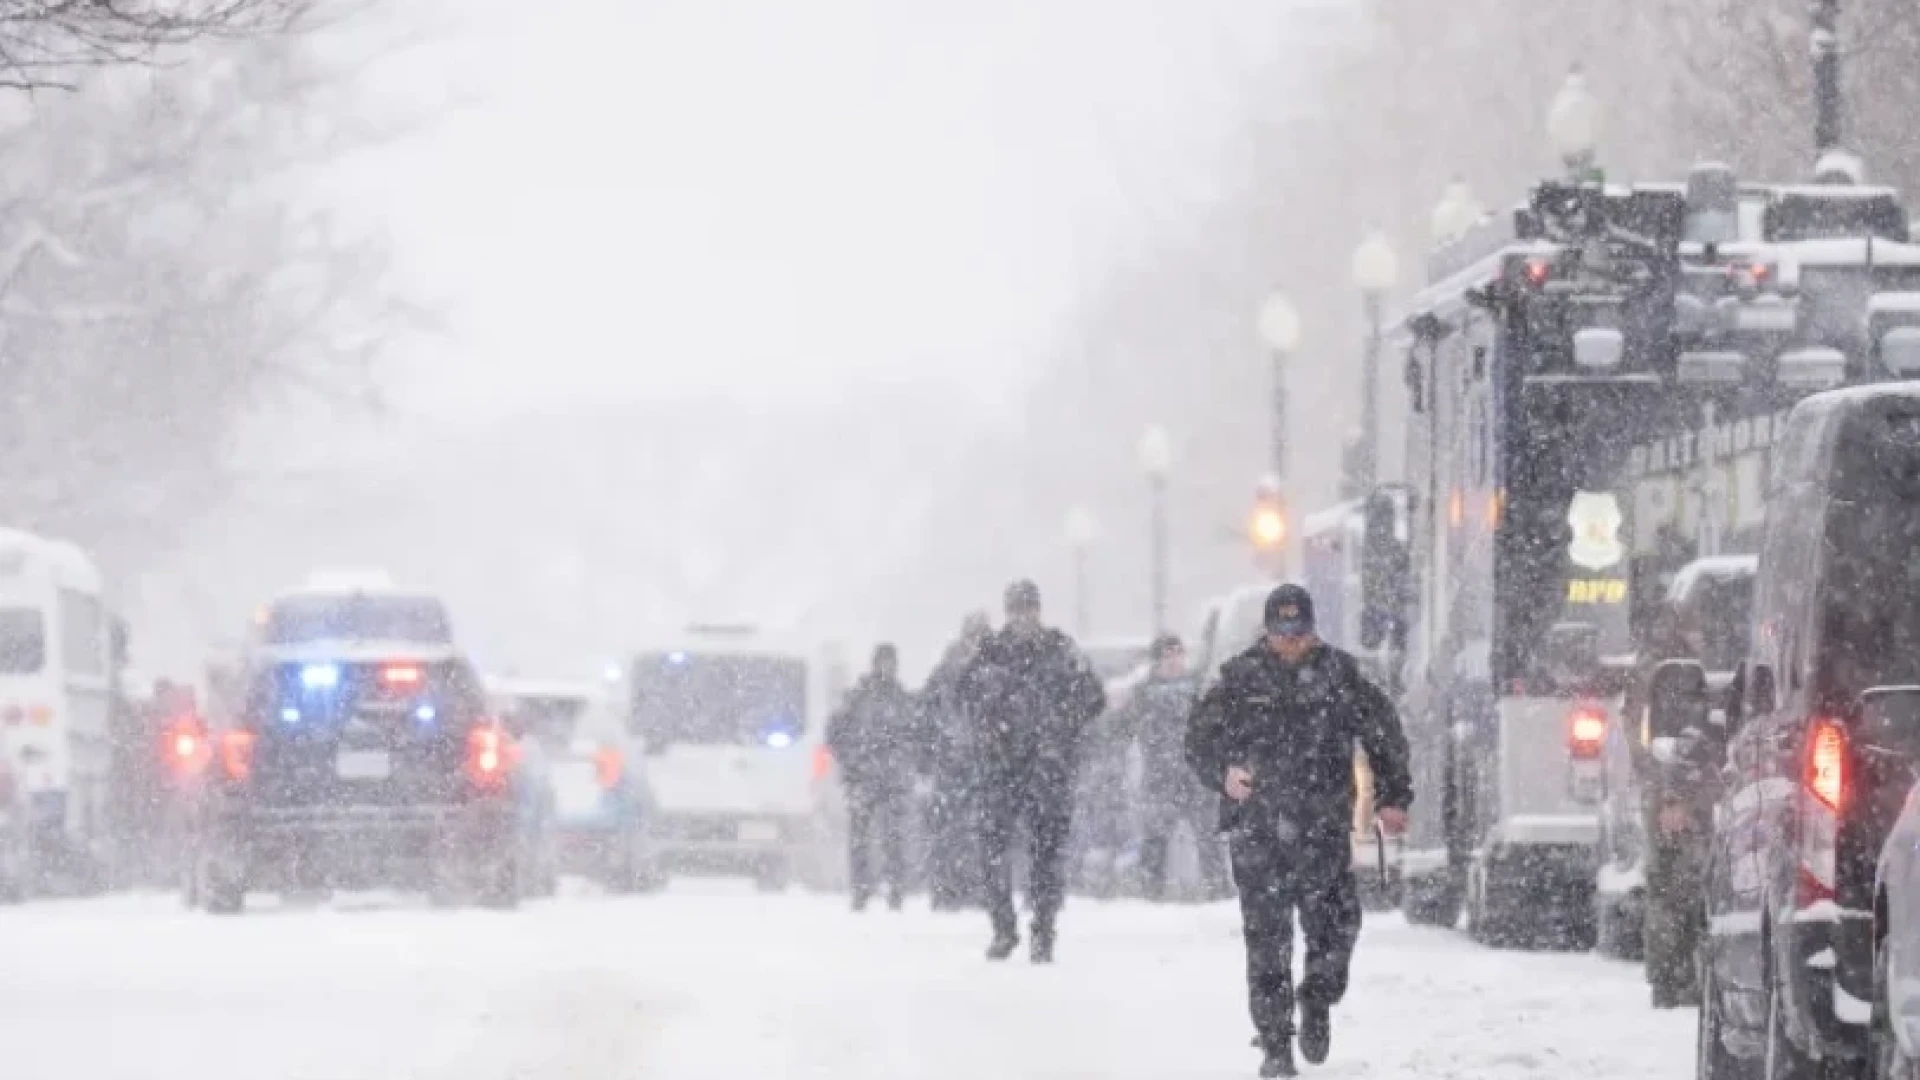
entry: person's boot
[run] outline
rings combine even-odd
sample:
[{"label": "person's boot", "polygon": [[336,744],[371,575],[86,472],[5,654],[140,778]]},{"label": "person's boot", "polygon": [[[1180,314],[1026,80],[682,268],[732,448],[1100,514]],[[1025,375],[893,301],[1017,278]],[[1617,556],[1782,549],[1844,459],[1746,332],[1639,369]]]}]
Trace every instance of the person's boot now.
[{"label": "person's boot", "polygon": [[1019,943],[1019,937],[1015,931],[1009,929],[1005,930],[996,930],[985,955],[989,961],[1003,961],[1008,959]]},{"label": "person's boot", "polygon": [[1298,1076],[1290,1045],[1283,1040],[1265,1048],[1265,1056],[1258,1075],[1265,1080],[1276,1078],[1289,1078]]},{"label": "person's boot", "polygon": [[1303,999],[1300,1006],[1300,1021],[1298,1040],[1301,1054],[1309,1064],[1319,1065],[1325,1062],[1330,1052],[1331,1038],[1330,1006],[1312,999]]},{"label": "person's boot", "polygon": [[1052,927],[1035,925],[1032,930],[1032,939],[1030,945],[1030,962],[1037,964],[1052,964],[1054,957],[1055,934]]}]

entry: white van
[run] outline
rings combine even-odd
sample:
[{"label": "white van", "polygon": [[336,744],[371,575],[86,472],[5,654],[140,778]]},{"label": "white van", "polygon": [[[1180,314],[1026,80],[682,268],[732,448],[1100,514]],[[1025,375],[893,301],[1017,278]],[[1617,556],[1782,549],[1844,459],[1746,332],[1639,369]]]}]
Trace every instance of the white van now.
[{"label": "white van", "polygon": [[[29,819],[25,841],[32,870],[92,880],[104,865],[110,839],[109,788],[116,657],[114,622],[106,603],[104,577],[95,562],[76,545],[12,529],[0,529],[0,745],[16,779],[19,810]],[[0,857],[0,873],[8,872],[9,860]]]},{"label": "white van", "polygon": [[691,632],[686,640],[636,655],[627,678],[629,731],[641,742],[643,767],[654,810],[648,828],[650,850],[667,873],[745,873],[766,890],[780,890],[793,880],[822,886],[843,878],[842,811],[831,757],[824,745],[828,715],[844,690],[845,668],[822,647],[778,643],[749,629]]}]

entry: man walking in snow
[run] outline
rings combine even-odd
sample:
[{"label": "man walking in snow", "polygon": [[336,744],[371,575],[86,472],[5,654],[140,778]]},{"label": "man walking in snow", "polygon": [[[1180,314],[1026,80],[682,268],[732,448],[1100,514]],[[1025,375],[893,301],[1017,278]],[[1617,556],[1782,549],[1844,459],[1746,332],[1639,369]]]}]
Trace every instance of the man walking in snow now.
[{"label": "man walking in snow", "polygon": [[983,612],[968,615],[957,640],[950,645],[919,694],[925,734],[926,768],[933,785],[929,814],[930,893],[934,910],[951,910],[981,904],[980,818],[973,719],[961,696],[960,681],[992,628],[988,615]]},{"label": "man walking in snow", "polygon": [[[906,868],[904,837],[917,748],[916,711],[912,698],[899,680],[897,653],[892,644],[879,644],[874,653],[871,670],[848,691],[842,710],[830,720],[827,742],[839,766],[849,805],[849,871],[854,911],[861,911],[882,882],[888,887],[888,905],[897,911],[903,906]],[[872,859],[876,845],[881,859],[877,867]]]},{"label": "man walking in snow", "polygon": [[[1321,641],[1315,634],[1312,597],[1298,585],[1281,585],[1267,597],[1263,639],[1224,665],[1219,680],[1196,706],[1188,726],[1185,757],[1202,782],[1222,793],[1221,827],[1230,837],[1231,861],[1241,901],[1251,1015],[1264,1056],[1261,1077],[1296,1076],[1292,1053],[1296,1030],[1302,1056],[1317,1065],[1331,1050],[1331,1008],[1343,998],[1362,916],[1351,865],[1356,743],[1366,751],[1374,780],[1374,802],[1380,824],[1388,834],[1401,834],[1413,796],[1406,739],[1390,699],[1364,677],[1354,657]],[[1306,942],[1305,972],[1298,989],[1298,1029],[1291,957],[1297,910]]]},{"label": "man walking in snow", "polygon": [[975,718],[980,758],[983,871],[993,934],[987,958],[1004,961],[1019,944],[1009,856],[1016,825],[1024,819],[1030,836],[1029,891],[1033,914],[1031,958],[1036,963],[1052,962],[1057,914],[1063,902],[1062,861],[1071,823],[1076,773],[1084,731],[1105,709],[1105,689],[1091,665],[1066,633],[1042,625],[1039,589],[1029,581],[1012,585],[1005,594],[1006,625],[986,638],[961,680],[961,695]]},{"label": "man walking in snow", "polygon": [[1198,687],[1187,669],[1187,654],[1178,636],[1164,633],[1153,640],[1149,656],[1151,668],[1146,678],[1128,691],[1126,702],[1114,711],[1113,721],[1120,738],[1138,749],[1141,769],[1139,807],[1142,823],[1141,868],[1148,900],[1165,900],[1171,840],[1182,823],[1190,824],[1196,842],[1203,895],[1222,898],[1230,892],[1223,848],[1212,824],[1218,813],[1208,787],[1200,787],[1183,759],[1183,739]]}]

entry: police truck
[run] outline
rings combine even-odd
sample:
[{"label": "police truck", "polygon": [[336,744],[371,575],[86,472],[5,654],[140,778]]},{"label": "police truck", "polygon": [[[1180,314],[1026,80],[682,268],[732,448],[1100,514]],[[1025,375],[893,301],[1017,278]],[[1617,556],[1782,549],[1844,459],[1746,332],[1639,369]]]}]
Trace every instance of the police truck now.
[{"label": "police truck", "polygon": [[1405,357],[1407,458],[1391,498],[1372,497],[1365,519],[1363,645],[1387,647],[1414,746],[1417,801],[1404,866],[1407,914],[1416,922],[1453,924],[1463,909],[1472,935],[1491,944],[1552,941],[1584,948],[1595,939],[1595,883],[1609,741],[1620,728],[1622,695],[1632,677],[1644,613],[1660,600],[1660,582],[1699,554],[1755,550],[1770,458],[1793,402],[1818,389],[1905,371],[1914,360],[1900,328],[1920,318],[1905,211],[1892,190],[1862,186],[1743,185],[1725,166],[1701,166],[1683,183],[1622,186],[1585,178],[1540,182],[1521,205],[1432,253],[1427,285],[1393,333]]}]

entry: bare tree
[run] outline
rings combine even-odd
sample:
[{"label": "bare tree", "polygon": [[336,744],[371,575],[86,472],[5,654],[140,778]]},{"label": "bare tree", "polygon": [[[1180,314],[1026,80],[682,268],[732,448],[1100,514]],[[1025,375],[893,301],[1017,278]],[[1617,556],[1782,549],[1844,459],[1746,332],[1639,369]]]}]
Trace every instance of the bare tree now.
[{"label": "bare tree", "polygon": [[208,38],[239,37],[276,33],[292,28],[313,11],[314,0],[0,0],[0,87],[16,89],[77,89],[85,69],[143,63],[163,58],[168,50]]}]

